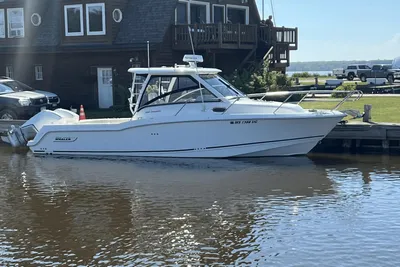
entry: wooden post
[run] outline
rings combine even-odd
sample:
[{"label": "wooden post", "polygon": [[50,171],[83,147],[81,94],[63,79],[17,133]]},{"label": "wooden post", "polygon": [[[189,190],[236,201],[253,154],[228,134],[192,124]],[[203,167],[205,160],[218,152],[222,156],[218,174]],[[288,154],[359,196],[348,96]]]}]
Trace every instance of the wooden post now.
[{"label": "wooden post", "polygon": [[295,84],[298,85],[300,84],[299,79],[297,76],[295,79]]},{"label": "wooden post", "polygon": [[318,86],[318,77],[315,77],[315,86]]},{"label": "wooden post", "polygon": [[349,152],[351,150],[352,146],[352,140],[350,139],[344,139],[342,142],[342,148],[343,148],[345,152]]},{"label": "wooden post", "polygon": [[241,27],[239,22],[238,27],[238,47],[240,50],[241,42]]},{"label": "wooden post", "polygon": [[214,51],[213,56],[213,67],[216,68],[216,54]]},{"label": "wooden post", "polygon": [[[258,45],[259,33],[259,27],[257,24],[254,28],[253,26],[255,39],[255,44]],[[260,30],[261,32],[261,28],[260,26]],[[260,39],[263,40],[263,38]]]},{"label": "wooden post", "polygon": [[382,149],[384,153],[389,153],[390,151],[390,144],[389,140],[382,140]]},{"label": "wooden post", "polygon": [[194,42],[193,41],[194,45],[195,50],[197,47],[198,37],[197,39],[198,31],[197,24],[195,24],[194,27],[194,32],[193,36]]},{"label": "wooden post", "polygon": [[223,33],[222,31],[223,29],[221,21],[218,25],[218,34],[219,44],[219,48],[223,47],[222,46],[223,40]]},{"label": "wooden post", "polygon": [[363,122],[371,122],[371,113],[372,105],[364,105],[364,111]]}]

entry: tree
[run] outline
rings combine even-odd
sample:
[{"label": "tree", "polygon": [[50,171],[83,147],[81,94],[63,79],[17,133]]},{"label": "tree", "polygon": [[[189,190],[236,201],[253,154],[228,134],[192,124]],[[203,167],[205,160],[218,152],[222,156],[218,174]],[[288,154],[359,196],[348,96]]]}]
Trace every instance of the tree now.
[{"label": "tree", "polygon": [[261,93],[269,91],[275,91],[288,90],[291,85],[291,79],[287,75],[277,72],[269,71],[268,64],[259,64],[254,67],[255,70],[251,72],[245,69],[240,71],[236,70],[235,69],[234,73],[225,78],[237,88],[247,94],[256,93]]}]

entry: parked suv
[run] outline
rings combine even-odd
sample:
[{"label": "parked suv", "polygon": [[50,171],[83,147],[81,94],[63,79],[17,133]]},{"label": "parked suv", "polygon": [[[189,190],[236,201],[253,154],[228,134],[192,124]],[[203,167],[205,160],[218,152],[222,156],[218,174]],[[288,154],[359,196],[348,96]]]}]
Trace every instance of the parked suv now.
[{"label": "parked suv", "polygon": [[16,85],[12,79],[0,79],[0,119],[7,120],[24,119],[28,119],[48,106],[48,98],[44,94],[29,90],[25,90],[20,86]]},{"label": "parked suv", "polygon": [[41,94],[45,95],[47,99],[47,109],[56,109],[60,102],[60,98],[55,94],[51,92],[45,91],[37,90],[19,81],[11,79],[12,78],[6,77],[0,77],[0,84],[4,84],[4,85],[13,87],[16,91],[32,91]]},{"label": "parked suv", "polygon": [[371,69],[368,65],[362,64],[353,64],[346,67],[348,68],[345,69],[341,68],[335,69],[333,71],[333,75],[335,75],[338,79],[343,78],[347,78],[347,80],[351,81],[356,77],[359,70],[366,70]]}]

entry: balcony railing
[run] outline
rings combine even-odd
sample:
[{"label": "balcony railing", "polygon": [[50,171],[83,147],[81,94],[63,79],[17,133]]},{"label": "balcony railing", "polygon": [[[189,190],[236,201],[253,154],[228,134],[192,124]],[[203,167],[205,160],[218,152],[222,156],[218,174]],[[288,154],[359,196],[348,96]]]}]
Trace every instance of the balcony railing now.
[{"label": "balcony railing", "polygon": [[298,29],[294,28],[276,27],[260,26],[260,39],[265,42],[272,45],[277,44],[282,44],[288,45],[289,49],[292,50],[297,50],[298,42]]},{"label": "balcony railing", "polygon": [[257,25],[229,24],[224,24],[221,23],[217,24],[202,24],[180,25],[173,25],[172,27],[174,39],[173,47],[178,50],[184,50],[191,49],[190,32],[193,42],[194,49],[215,49],[219,48],[228,49],[251,49],[257,46],[258,38],[258,32]]}]

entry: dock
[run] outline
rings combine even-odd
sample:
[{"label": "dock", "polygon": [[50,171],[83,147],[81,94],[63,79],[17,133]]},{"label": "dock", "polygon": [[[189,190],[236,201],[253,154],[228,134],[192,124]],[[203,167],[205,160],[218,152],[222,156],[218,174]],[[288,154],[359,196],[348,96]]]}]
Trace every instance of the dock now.
[{"label": "dock", "polygon": [[368,153],[391,154],[400,154],[400,124],[386,123],[367,123],[355,121],[343,125],[339,124],[315,147],[313,151],[318,152],[324,152],[328,153],[335,152],[358,153]]},{"label": "dock", "polygon": [[[313,152],[317,152],[332,153],[336,152],[355,153],[368,153],[391,154],[400,154],[400,124],[384,123],[367,123],[355,121],[345,124],[339,124],[314,148]],[[25,121],[21,120],[0,120],[0,135],[5,133],[13,125],[18,126],[22,125]]]}]

